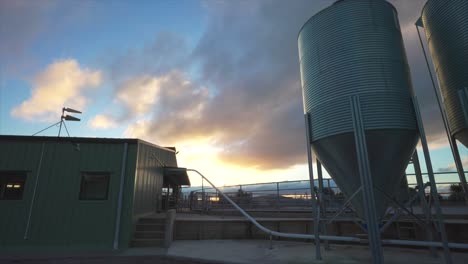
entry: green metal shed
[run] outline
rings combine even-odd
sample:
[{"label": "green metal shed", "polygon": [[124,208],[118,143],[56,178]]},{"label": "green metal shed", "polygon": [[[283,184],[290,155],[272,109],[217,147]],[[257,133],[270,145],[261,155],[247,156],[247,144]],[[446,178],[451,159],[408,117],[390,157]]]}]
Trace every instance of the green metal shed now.
[{"label": "green metal shed", "polygon": [[[177,167],[176,153],[175,148],[165,148],[137,139],[85,138],[71,138],[24,136],[0,136],[0,250],[35,248],[106,249],[120,249],[128,247],[134,229],[134,225],[138,218],[160,211],[164,178],[164,167]],[[179,185],[190,185],[187,175],[178,181]]]}]

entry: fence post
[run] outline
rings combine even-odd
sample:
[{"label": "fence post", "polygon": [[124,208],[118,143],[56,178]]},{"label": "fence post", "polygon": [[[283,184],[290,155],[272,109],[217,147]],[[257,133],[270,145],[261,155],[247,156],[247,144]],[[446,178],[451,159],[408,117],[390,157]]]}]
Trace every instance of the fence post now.
[{"label": "fence post", "polygon": [[280,205],[280,199],[279,186],[279,182],[276,183],[277,189],[277,193],[276,202],[276,206],[278,210],[279,213]]}]

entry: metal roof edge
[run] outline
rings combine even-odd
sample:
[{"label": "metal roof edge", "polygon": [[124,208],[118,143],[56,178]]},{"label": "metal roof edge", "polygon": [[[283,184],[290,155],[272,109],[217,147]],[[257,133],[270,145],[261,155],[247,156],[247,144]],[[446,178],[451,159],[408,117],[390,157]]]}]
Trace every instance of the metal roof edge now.
[{"label": "metal roof edge", "polygon": [[52,142],[63,142],[86,143],[125,143],[136,144],[138,141],[138,139],[132,138],[110,138],[76,137],[65,137],[43,136],[38,136],[16,135],[0,135],[0,141],[18,141],[45,142],[43,141]]},{"label": "metal roof edge", "polygon": [[153,147],[163,150],[164,150],[175,153],[176,151],[174,146],[174,149],[169,148],[171,147],[163,147],[147,141],[140,139],[136,139],[138,143],[140,143]]}]

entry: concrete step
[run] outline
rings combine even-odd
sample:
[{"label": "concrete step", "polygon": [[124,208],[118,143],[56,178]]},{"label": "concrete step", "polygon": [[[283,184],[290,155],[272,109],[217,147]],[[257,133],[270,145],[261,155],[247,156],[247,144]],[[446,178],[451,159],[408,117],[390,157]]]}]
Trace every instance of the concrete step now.
[{"label": "concrete step", "polygon": [[134,238],[137,239],[163,239],[165,234],[165,232],[163,231],[136,231],[134,234]]},{"label": "concrete step", "polygon": [[133,239],[130,243],[130,247],[159,247],[164,246],[164,239]]},{"label": "concrete step", "polygon": [[151,224],[136,224],[135,229],[135,231],[139,232],[140,231],[164,231],[165,229],[165,224],[163,223],[155,223]]}]

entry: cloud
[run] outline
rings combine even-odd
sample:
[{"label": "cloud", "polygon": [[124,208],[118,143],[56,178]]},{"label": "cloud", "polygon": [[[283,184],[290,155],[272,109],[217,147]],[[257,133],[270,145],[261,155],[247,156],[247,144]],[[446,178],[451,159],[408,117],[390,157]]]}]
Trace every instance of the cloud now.
[{"label": "cloud", "polygon": [[[161,50],[146,48],[162,44],[150,44],[137,51],[128,52],[124,59],[134,63],[143,59],[145,65],[151,65],[150,57],[156,62],[153,68],[138,66],[145,75],[131,78],[121,83],[115,93],[116,101],[127,109],[125,116],[137,121],[131,122],[126,135],[142,137],[163,144],[177,144],[192,139],[209,140],[218,150],[218,158],[223,162],[261,169],[287,168],[305,162],[305,142],[301,93],[299,81],[296,38],[298,29],[309,17],[314,10],[319,11],[327,2],[323,2],[318,6],[308,1],[296,1],[292,4],[277,2],[273,3],[257,2],[248,5],[229,3],[207,6],[211,15],[207,30],[194,49],[189,51],[179,50],[182,45],[165,45],[164,54],[186,54],[187,58],[176,57],[176,61],[189,62],[188,66],[177,63],[160,64]],[[156,42],[166,40],[171,43],[184,43],[184,41],[170,35],[165,37],[158,37]],[[181,74],[194,68],[199,73],[197,77]],[[146,118],[136,118],[137,114]],[[140,95],[146,96],[142,101]],[[143,58],[142,53],[147,53]]]},{"label": "cloud", "polygon": [[190,81],[181,73],[177,71],[173,71],[163,76],[150,78],[146,77],[138,77],[126,84],[139,84],[139,86],[127,85],[122,86],[117,93],[118,98],[127,98],[137,90],[145,89],[147,87],[148,92],[141,95],[149,97],[144,104],[137,106],[125,100],[119,100],[124,104],[129,103],[127,107],[132,114],[136,117],[140,114],[144,115],[137,120],[147,120],[137,122],[129,127],[128,132],[133,131],[134,135],[136,130],[141,132],[137,133],[142,136],[156,138],[158,142],[168,142],[165,144],[174,144],[178,141],[211,134],[208,130],[201,130],[194,125],[198,124],[203,118],[202,113],[204,113],[205,107],[210,100],[208,89]]},{"label": "cloud", "polygon": [[[312,16],[335,1],[263,1],[243,3],[233,2],[203,2],[209,16],[205,32],[192,50],[183,39],[173,34],[165,34],[157,37],[154,43],[150,43],[139,49],[132,50],[119,57],[114,64],[113,75],[117,83],[116,102],[126,107],[124,115],[130,123],[125,135],[141,137],[165,145],[183,145],[187,142],[207,142],[216,148],[216,159],[220,162],[261,170],[286,169],[306,162],[305,130],[304,125],[297,45],[297,35],[300,27]],[[428,90],[430,83],[413,25],[423,4],[423,0],[411,1],[393,0],[393,4],[398,8],[415,89],[419,99],[428,137],[432,148],[444,146],[444,131],[434,105],[434,98]],[[140,72],[124,70],[127,61]],[[165,47],[161,49],[148,47]]]},{"label": "cloud", "polygon": [[46,27],[48,23],[45,17],[55,5],[55,1],[41,1],[40,3],[35,1],[16,1],[0,0],[0,40],[0,56],[2,59],[1,65],[5,66],[8,65],[14,68],[8,70],[19,70],[20,67],[27,67],[29,59],[26,58],[27,49],[37,37]]},{"label": "cloud", "polygon": [[88,125],[92,128],[97,129],[105,129],[114,128],[118,126],[119,125],[117,121],[118,120],[116,120],[110,116],[106,115],[98,115],[88,121]]},{"label": "cloud", "polygon": [[44,45],[48,42],[60,41],[70,34],[70,27],[74,27],[85,24],[92,22],[88,15],[97,6],[89,1],[48,0],[44,1],[12,0],[0,0],[0,74],[3,72],[7,77],[18,76],[23,79],[26,76],[30,76],[40,64],[40,60],[38,54],[33,50],[38,46]]},{"label": "cloud", "polygon": [[159,76],[167,73],[175,69],[182,69],[191,63],[187,61],[189,58],[190,51],[186,40],[177,34],[170,32],[159,32],[153,41],[145,44],[141,47],[130,49],[123,53],[111,54],[110,58],[106,62],[110,77],[115,82],[119,83],[131,78],[144,74],[148,76]]},{"label": "cloud", "polygon": [[[438,171],[441,172],[456,171],[456,166],[455,162],[448,164],[447,166],[443,168],[439,168]],[[467,168],[468,166],[468,156],[466,156],[462,158],[462,166],[463,168]]]},{"label": "cloud", "polygon": [[125,107],[126,107],[129,115],[134,116],[147,113],[152,106],[157,102],[159,95],[160,88],[161,84],[166,78],[163,77],[159,78],[148,76],[138,76],[122,83],[120,87],[117,89],[116,100],[120,103]]},{"label": "cloud", "polygon": [[31,97],[11,110],[12,116],[30,121],[50,121],[58,118],[60,109],[64,106],[82,110],[87,104],[89,100],[85,95],[86,91],[99,86],[102,79],[100,71],[81,68],[77,61],[73,59],[60,60],[48,65],[46,69],[36,75],[32,83]]}]

